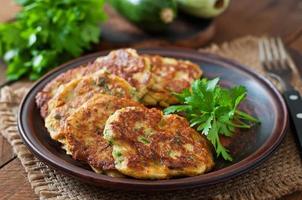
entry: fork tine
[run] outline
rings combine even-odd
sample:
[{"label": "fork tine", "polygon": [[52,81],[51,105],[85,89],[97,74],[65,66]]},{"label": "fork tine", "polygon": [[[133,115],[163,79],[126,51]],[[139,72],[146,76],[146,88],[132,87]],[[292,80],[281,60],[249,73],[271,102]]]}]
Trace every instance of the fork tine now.
[{"label": "fork tine", "polygon": [[264,46],[264,50],[266,54],[266,57],[269,62],[271,62],[273,58],[270,48],[270,43],[268,39],[266,37],[263,42]]},{"label": "fork tine", "polygon": [[283,43],[280,38],[276,38],[277,46],[278,52],[279,50],[280,57],[281,58],[279,58],[281,67],[285,69],[290,69],[289,67],[288,58],[287,60],[288,56],[287,53],[283,44]]},{"label": "fork tine", "polygon": [[289,70],[289,66],[286,58],[286,52],[283,45],[281,44],[280,46],[280,40],[273,38],[271,38],[270,41],[271,48],[273,52],[274,55],[273,64],[276,70],[277,69],[281,69],[280,68]]},{"label": "fork tine", "polygon": [[272,51],[273,60],[280,60],[281,56],[279,49],[277,46],[277,44],[274,38],[272,38],[268,41],[270,41],[270,47]]},{"label": "fork tine", "polygon": [[[259,50],[261,63],[265,70],[267,75],[275,80],[277,80],[277,83],[282,86],[281,89],[283,90],[287,88],[291,88],[290,84],[288,83],[292,80],[293,70],[289,66],[288,61],[289,57],[286,53],[286,51],[283,45],[280,40],[275,39],[271,38],[264,38],[259,41]],[[285,78],[286,82],[282,80]]]},{"label": "fork tine", "polygon": [[287,58],[287,54],[285,48],[281,39],[282,38],[277,37],[279,38],[276,38],[278,48],[280,53],[281,59],[285,59],[284,60]]},{"label": "fork tine", "polygon": [[264,62],[265,60],[265,53],[263,44],[263,40],[261,39],[258,44],[259,50],[259,56],[260,62]]},{"label": "fork tine", "polygon": [[291,69],[294,73],[299,73],[297,67],[291,57],[292,56],[289,56],[283,43],[281,38],[279,36],[277,39],[276,37],[277,44],[281,54],[283,60],[285,61],[282,61],[286,63],[284,64]]},{"label": "fork tine", "polygon": [[266,56],[266,60],[265,65],[267,66],[268,70],[270,70],[274,69],[273,60],[274,62],[273,57],[270,45],[270,41],[266,38],[263,39],[263,43],[264,51]]},{"label": "fork tine", "polygon": [[269,70],[267,65],[266,58],[266,54],[264,40],[263,38],[259,41],[258,45],[259,49],[259,58],[261,63],[264,68],[264,69],[268,71]]}]

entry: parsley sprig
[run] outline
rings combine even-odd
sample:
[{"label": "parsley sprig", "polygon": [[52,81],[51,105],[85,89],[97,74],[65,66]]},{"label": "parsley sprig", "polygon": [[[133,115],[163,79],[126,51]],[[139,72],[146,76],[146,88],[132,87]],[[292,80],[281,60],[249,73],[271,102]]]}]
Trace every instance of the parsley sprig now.
[{"label": "parsley sprig", "polygon": [[38,78],[50,69],[66,61],[83,53],[83,51],[89,49],[92,43],[98,42],[100,34],[100,24],[105,18],[105,14],[103,7],[104,0],[15,0],[23,7],[17,15],[14,21],[0,24],[0,56],[8,66],[7,71],[7,78],[10,80],[16,80],[25,76],[33,80]]},{"label": "parsley sprig", "polygon": [[251,128],[254,123],[259,123],[259,120],[248,114],[238,109],[239,104],[246,98],[247,94],[246,88],[242,86],[237,86],[229,89],[218,86],[219,81],[219,77],[212,80],[203,79],[194,81],[192,84],[190,89],[186,89],[179,93],[175,94],[180,102],[180,105],[174,105],[169,107],[164,110],[165,114],[184,112],[186,118],[188,119],[192,127],[194,127],[203,134],[206,135],[207,139],[212,143],[216,151],[217,157],[221,156],[226,160],[232,161],[232,157],[228,149],[223,146],[220,141],[219,135],[232,136],[236,128]]}]

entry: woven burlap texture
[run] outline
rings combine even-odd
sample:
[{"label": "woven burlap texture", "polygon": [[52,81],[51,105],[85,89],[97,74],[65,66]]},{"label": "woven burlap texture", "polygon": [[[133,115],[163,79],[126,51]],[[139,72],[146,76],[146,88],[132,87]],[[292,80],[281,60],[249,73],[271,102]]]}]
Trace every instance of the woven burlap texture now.
[{"label": "woven burlap texture", "polygon": [[[302,190],[302,164],[301,159],[293,138],[292,134],[288,133],[278,150],[266,161],[254,170],[223,183],[201,189],[193,189],[180,191],[153,193],[144,193],[115,191],[94,187],[83,183],[73,178],[64,175],[48,167],[33,156],[21,140],[17,127],[16,117],[19,103],[28,88],[22,88],[15,90],[9,87],[6,87],[1,90],[0,103],[0,130],[4,137],[9,141],[27,173],[29,182],[37,195],[42,199],[50,200],[55,199],[77,199],[82,200],[86,199],[113,200],[140,199],[144,200],[149,199],[159,200],[184,199],[225,199],[229,200],[246,199],[260,200],[261,199],[276,199],[282,196],[298,190]],[[235,60],[247,66],[260,73],[262,72],[258,59],[258,38],[252,37],[246,37],[227,43],[220,46],[214,45],[200,51],[209,51]],[[294,81],[297,88],[302,89],[301,84],[298,80]]]}]

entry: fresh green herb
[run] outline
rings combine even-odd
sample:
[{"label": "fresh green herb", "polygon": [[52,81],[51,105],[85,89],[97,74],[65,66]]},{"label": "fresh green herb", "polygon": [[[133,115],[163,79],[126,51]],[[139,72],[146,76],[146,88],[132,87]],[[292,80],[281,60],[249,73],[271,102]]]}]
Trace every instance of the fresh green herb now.
[{"label": "fresh green herb", "polygon": [[123,163],[122,162],[124,161],[123,155],[122,157],[122,152],[118,151],[120,150],[113,149],[113,156],[115,159],[115,163],[119,165]]},{"label": "fresh green herb", "polygon": [[10,80],[16,80],[25,76],[33,80],[38,78],[50,69],[72,58],[80,55],[94,43],[98,42],[100,34],[100,24],[105,18],[105,14],[103,10],[103,6],[104,0],[62,0],[58,1],[50,0],[16,0],[22,6],[22,10],[18,13],[14,21],[0,25],[0,57],[2,57],[8,66],[7,71],[7,78]]},{"label": "fresh green herb", "polygon": [[113,140],[109,140],[108,142],[110,146],[111,144],[111,147],[114,143]]},{"label": "fresh green herb", "polygon": [[97,86],[104,87],[102,86],[106,85],[106,79],[102,77],[99,77],[96,82],[97,85]]},{"label": "fresh green herb", "polygon": [[221,144],[219,135],[232,136],[236,128],[251,128],[253,123],[259,123],[259,120],[242,111],[238,110],[238,105],[246,98],[247,92],[246,88],[242,86],[237,86],[230,89],[223,88],[218,85],[219,77],[212,80],[203,79],[194,81],[192,84],[190,89],[186,89],[179,93],[175,94],[182,105],[174,105],[169,107],[164,110],[165,114],[181,112],[185,114],[186,117],[189,121],[192,127],[196,127],[197,131],[201,131],[213,145],[218,156],[222,156],[226,160],[232,161],[232,158],[228,150]]},{"label": "fresh green herb", "polygon": [[149,144],[150,142],[145,136],[141,135],[137,138],[138,141],[144,144]]},{"label": "fresh green herb", "polygon": [[122,153],[120,151],[116,151],[114,152],[116,157],[121,157],[122,155]]},{"label": "fresh green herb", "polygon": [[169,157],[174,158],[176,157],[176,153],[174,151],[170,150],[168,152]]}]

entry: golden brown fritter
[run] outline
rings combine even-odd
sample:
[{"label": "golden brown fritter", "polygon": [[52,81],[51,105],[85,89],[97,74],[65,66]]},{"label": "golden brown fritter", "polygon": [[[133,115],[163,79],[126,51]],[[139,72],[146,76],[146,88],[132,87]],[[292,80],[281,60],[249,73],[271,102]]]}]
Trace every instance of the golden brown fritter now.
[{"label": "golden brown fritter", "polygon": [[180,92],[184,89],[190,87],[191,83],[195,80],[201,78],[202,72],[199,66],[189,61],[181,60],[177,60],[172,58],[157,56],[143,55],[143,57],[150,60],[151,66],[152,80],[152,85],[148,89],[148,93],[144,96],[143,102],[148,105],[156,105],[158,104],[164,107],[168,106],[172,104],[178,103],[177,99],[173,96],[172,92]]},{"label": "golden brown fritter", "polygon": [[66,125],[64,129],[64,134],[66,137],[66,142],[68,151],[69,151],[74,159],[85,161],[92,167],[95,171],[100,172],[108,170],[115,170],[114,161],[112,155],[112,148],[109,144],[103,137],[103,130],[106,122],[109,116],[117,110],[129,106],[135,106],[142,107],[143,105],[129,99],[121,98],[116,97],[102,94],[96,94],[79,109],[72,114],[66,121]]},{"label": "golden brown fritter", "polygon": [[61,133],[60,129],[64,126],[65,120],[70,115],[83,104],[89,100],[94,94],[102,93],[103,94],[108,94],[122,98],[126,98],[130,99],[137,100],[136,89],[131,86],[128,82],[121,78],[117,76],[108,73],[108,72],[101,70],[92,75],[82,78],[74,80],[64,86],[60,88],[56,95],[48,102],[48,105],[50,112],[45,119],[45,125],[48,130],[50,134],[52,139],[60,141],[64,143],[65,142],[61,140],[65,138]]},{"label": "golden brown fritter", "polygon": [[164,115],[159,109],[150,109],[138,107],[128,107],[119,110],[109,117],[106,124],[104,132],[104,138],[108,140],[113,146],[113,156],[115,160],[115,166],[117,170],[126,175],[137,178],[144,179],[163,179],[176,176],[192,176],[201,174],[211,169],[214,164],[212,156],[206,139],[191,128],[187,120],[177,115]]},{"label": "golden brown fritter", "polygon": [[83,77],[83,76],[91,74],[97,71],[98,71],[99,68],[95,67],[95,65],[89,64],[86,66],[82,66],[69,70],[66,72],[61,74],[49,83],[37,94],[36,99],[36,103],[37,105],[40,110],[41,115],[44,119],[49,113],[48,110],[48,103],[51,98],[55,96],[58,89],[68,83],[72,80],[78,79]]},{"label": "golden brown fritter", "polygon": [[132,49],[118,49],[120,50],[111,51],[107,56],[98,58],[94,64],[101,68],[105,68],[109,72],[121,77],[128,81],[131,85],[137,89],[139,97],[141,97],[146,94],[148,86],[152,84],[149,59],[145,59],[144,57],[139,56],[136,50]]},{"label": "golden brown fritter", "polygon": [[90,75],[101,69],[105,69],[109,72],[116,75],[121,77],[128,81],[133,87],[137,88],[138,94],[140,98],[145,95],[147,91],[147,87],[151,84],[151,80],[150,65],[149,60],[141,57],[137,54],[136,50],[132,49],[120,49],[115,51],[111,51],[108,55],[103,57],[99,57],[93,64],[89,64],[86,66],[82,66],[68,71],[60,75],[44,87],[42,91],[37,94],[36,99],[36,103],[40,110],[41,115],[44,119],[49,113],[48,102],[52,97],[54,97],[59,88],[63,86],[71,81],[85,76]]}]

